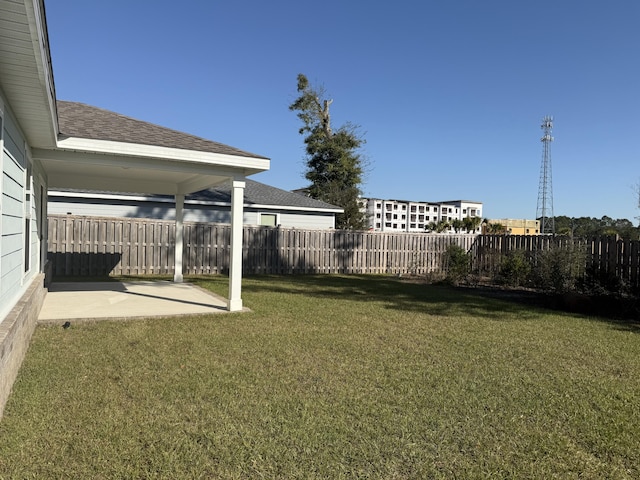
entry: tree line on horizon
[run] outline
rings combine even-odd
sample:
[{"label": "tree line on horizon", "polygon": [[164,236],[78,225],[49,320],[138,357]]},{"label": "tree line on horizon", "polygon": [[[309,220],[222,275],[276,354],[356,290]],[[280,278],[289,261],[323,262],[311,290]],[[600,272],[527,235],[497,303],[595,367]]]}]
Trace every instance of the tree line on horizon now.
[{"label": "tree line on horizon", "polygon": [[612,236],[617,235],[624,239],[631,240],[640,240],[640,226],[635,226],[629,219],[614,219],[605,215],[599,219],[594,217],[580,217],[554,216],[556,234],[577,237]]},{"label": "tree line on horizon", "polygon": [[[595,217],[579,217],[557,216],[553,217],[555,225],[555,234],[575,238],[583,238],[607,236],[618,236],[623,239],[628,240],[640,240],[640,226],[635,226],[629,219],[614,219],[606,215],[599,219]],[[493,234],[506,234],[506,227],[498,222],[490,222],[485,220],[488,224],[486,231]]]}]

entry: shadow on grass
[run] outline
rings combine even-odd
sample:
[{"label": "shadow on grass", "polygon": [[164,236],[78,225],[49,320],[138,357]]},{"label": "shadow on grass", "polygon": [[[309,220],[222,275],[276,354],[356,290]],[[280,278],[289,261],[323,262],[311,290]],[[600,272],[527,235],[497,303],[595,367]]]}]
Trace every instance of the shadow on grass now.
[{"label": "shadow on grass", "polygon": [[640,323],[634,318],[622,319],[615,315],[608,316],[606,310],[596,309],[591,302],[583,306],[583,310],[568,308],[564,301],[555,296],[528,291],[519,291],[470,287],[457,287],[419,282],[410,282],[395,277],[358,275],[294,275],[290,276],[251,276],[252,283],[243,286],[246,292],[271,292],[294,295],[302,295],[325,299],[337,299],[348,302],[374,302],[382,304],[385,308],[424,313],[446,317],[464,314],[501,321],[508,320],[529,320],[554,312],[607,322],[617,329],[640,333]]},{"label": "shadow on grass", "polygon": [[[269,292],[354,302],[375,302],[383,304],[385,308],[411,312],[427,313],[444,317],[465,314],[501,321],[508,320],[527,320],[534,319],[545,313],[557,312],[609,323],[614,329],[640,333],[639,305],[636,301],[629,303],[618,303],[609,298],[591,298],[578,295],[560,296],[531,291],[485,287],[455,287],[437,284],[428,284],[421,280],[408,279],[389,276],[361,275],[260,275],[246,276],[252,282],[245,282],[242,289],[246,292]],[[170,275],[142,276],[78,277],[76,281],[130,281],[155,279],[160,280],[171,280]],[[211,276],[189,276],[188,280],[207,288],[205,280]],[[54,281],[73,281],[76,277],[56,277]]]},{"label": "shadow on grass", "polygon": [[358,275],[307,275],[303,276],[250,276],[252,281],[243,287],[245,292],[270,292],[311,297],[322,299],[338,299],[345,302],[373,302],[382,304],[384,308],[423,313],[445,317],[464,314],[499,320],[505,320],[505,312],[512,319],[531,319],[539,316],[542,310],[534,306],[505,301],[476,295],[472,292],[443,285],[429,285],[422,283],[408,283],[395,277]]}]

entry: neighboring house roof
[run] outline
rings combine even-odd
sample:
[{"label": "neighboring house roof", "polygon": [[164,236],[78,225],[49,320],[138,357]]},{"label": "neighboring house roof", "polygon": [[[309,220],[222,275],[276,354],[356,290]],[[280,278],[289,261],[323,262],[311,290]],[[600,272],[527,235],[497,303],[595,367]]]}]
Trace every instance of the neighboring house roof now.
[{"label": "neighboring house roof", "polygon": [[[343,208],[299,194],[273,187],[247,178],[244,193],[244,205],[289,207],[297,210],[324,211],[336,213],[343,213]],[[113,192],[95,191],[85,191],[74,189],[59,189],[48,193],[50,197],[55,197],[67,195],[77,198],[85,197],[108,196],[112,198],[133,196],[141,200],[151,201],[158,200],[170,202],[174,202],[174,196],[158,195],[151,196],[142,194],[130,193],[126,194]],[[200,191],[187,195],[185,200],[190,203],[219,204],[231,205],[231,185],[226,183],[209,189]]]},{"label": "neighboring house roof", "polygon": [[[274,205],[316,209],[330,209],[342,212],[342,208],[337,206],[296,193],[273,187],[250,179],[246,179],[246,185],[244,193],[244,200],[246,204]],[[231,187],[228,183],[220,186],[198,192],[188,196],[189,199],[194,200],[221,202],[230,203],[231,199]]]},{"label": "neighboring house roof", "polygon": [[111,111],[77,102],[63,101],[57,100],[59,139],[73,137],[157,146],[213,153],[259,158],[267,158],[262,156],[251,153],[226,145],[199,137],[139,120]]}]

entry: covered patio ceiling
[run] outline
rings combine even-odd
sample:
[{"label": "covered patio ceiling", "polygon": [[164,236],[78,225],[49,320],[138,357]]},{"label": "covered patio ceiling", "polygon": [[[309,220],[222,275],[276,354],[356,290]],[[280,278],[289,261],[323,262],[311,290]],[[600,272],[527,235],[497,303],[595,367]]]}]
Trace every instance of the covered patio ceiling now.
[{"label": "covered patio ceiling", "polygon": [[86,151],[53,150],[33,149],[33,158],[41,162],[48,176],[49,188],[69,188],[85,190],[96,190],[113,192],[155,194],[188,194],[214,186],[233,178],[241,179],[268,168],[268,160],[249,163],[266,164],[266,168],[259,168],[248,166],[236,167],[221,163],[198,161],[186,161],[156,156],[134,156],[126,154],[98,153]]}]

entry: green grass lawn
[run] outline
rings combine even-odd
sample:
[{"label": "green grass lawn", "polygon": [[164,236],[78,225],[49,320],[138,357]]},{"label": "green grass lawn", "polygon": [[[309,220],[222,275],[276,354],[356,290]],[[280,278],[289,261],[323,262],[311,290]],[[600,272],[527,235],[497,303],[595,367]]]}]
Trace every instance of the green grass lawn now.
[{"label": "green grass lawn", "polygon": [[[245,278],[243,298],[251,313],[74,325],[69,328],[39,326],[0,425],[0,478],[331,478],[520,478],[640,478],[640,331],[637,327],[489,299],[445,287],[405,283],[395,278],[370,276],[266,277]],[[224,296],[228,287],[226,277],[191,280]]]}]

